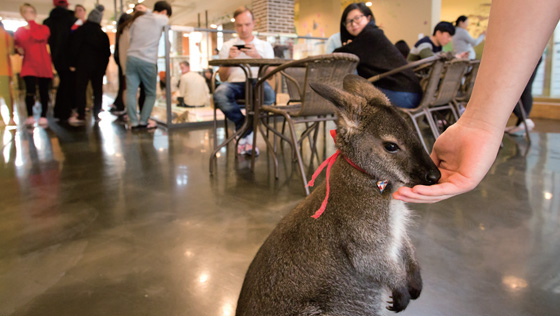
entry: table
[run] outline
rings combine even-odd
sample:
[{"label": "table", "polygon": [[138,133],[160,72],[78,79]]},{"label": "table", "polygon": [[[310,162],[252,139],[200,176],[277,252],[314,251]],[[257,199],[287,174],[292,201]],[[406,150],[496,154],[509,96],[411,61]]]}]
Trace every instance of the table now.
[{"label": "table", "polygon": [[[209,66],[235,67],[239,67],[244,71],[246,78],[245,92],[246,108],[246,118],[243,126],[222,143],[215,148],[210,158],[210,174],[213,174],[213,169],[218,151],[229,143],[237,138],[237,136],[242,135],[252,124],[255,106],[259,106],[260,105],[255,103],[253,90],[251,82],[252,78],[258,80],[264,75],[269,67],[274,66],[278,66],[290,61],[290,59],[280,59],[276,58],[274,59],[216,59],[209,61]],[[254,78],[251,67],[258,67],[258,72],[256,77]],[[252,155],[251,160],[251,168],[253,168],[255,155]],[[254,130],[254,146],[256,146],[256,135],[258,131]]]}]

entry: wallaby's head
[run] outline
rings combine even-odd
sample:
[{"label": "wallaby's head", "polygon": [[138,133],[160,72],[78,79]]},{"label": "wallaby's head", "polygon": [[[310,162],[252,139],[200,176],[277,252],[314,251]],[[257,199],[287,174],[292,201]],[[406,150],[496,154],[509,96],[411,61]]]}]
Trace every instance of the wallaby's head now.
[{"label": "wallaby's head", "polygon": [[412,186],[419,184],[429,185],[437,183],[441,175],[439,171],[424,149],[416,133],[405,117],[401,110],[391,105],[386,96],[366,80],[356,75],[347,75],[344,79],[343,90],[317,83],[310,84],[313,90],[330,101],[337,107],[338,113],[336,144],[341,153],[347,157],[373,177],[380,180],[388,180],[393,190],[403,185]]}]

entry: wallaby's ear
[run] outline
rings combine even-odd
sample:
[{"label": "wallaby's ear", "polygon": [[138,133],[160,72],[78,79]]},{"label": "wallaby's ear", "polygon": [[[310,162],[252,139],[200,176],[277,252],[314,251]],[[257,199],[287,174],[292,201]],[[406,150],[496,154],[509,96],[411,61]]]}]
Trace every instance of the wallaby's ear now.
[{"label": "wallaby's ear", "polygon": [[343,84],[343,89],[353,94],[359,95],[365,98],[371,102],[373,100],[378,101],[374,104],[380,104],[390,106],[390,102],[386,96],[378,89],[373,86],[369,81],[357,75],[349,74],[344,77]]},{"label": "wallaby's ear", "polygon": [[339,122],[347,127],[351,131],[359,126],[359,115],[362,110],[362,106],[366,101],[362,96],[355,96],[345,91],[320,83],[309,83],[310,87],[321,96],[330,101],[336,106],[340,113]]}]

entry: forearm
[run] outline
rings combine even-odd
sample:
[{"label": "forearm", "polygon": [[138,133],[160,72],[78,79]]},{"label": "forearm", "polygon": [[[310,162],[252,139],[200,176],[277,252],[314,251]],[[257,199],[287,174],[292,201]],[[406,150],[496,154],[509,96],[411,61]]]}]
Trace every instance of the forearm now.
[{"label": "forearm", "polygon": [[549,38],[559,19],[560,1],[554,0],[543,0],[537,4],[527,0],[494,0],[492,3],[486,43],[480,67],[475,84],[472,96],[468,104],[467,109],[460,121],[465,124],[495,131],[499,130],[503,131],[509,117],[539,59]]},{"label": "forearm", "polygon": [[220,78],[220,81],[227,81],[228,77],[229,79],[230,70],[231,72],[230,67],[220,67],[218,70],[218,74]]}]

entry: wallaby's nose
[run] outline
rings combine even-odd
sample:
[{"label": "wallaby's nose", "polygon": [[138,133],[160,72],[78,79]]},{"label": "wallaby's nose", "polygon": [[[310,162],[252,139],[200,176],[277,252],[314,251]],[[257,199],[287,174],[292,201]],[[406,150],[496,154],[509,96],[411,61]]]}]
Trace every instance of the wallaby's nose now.
[{"label": "wallaby's nose", "polygon": [[434,169],[436,170],[429,170],[426,174],[426,181],[427,181],[429,185],[436,184],[439,180],[441,176],[441,174],[438,169]]}]

